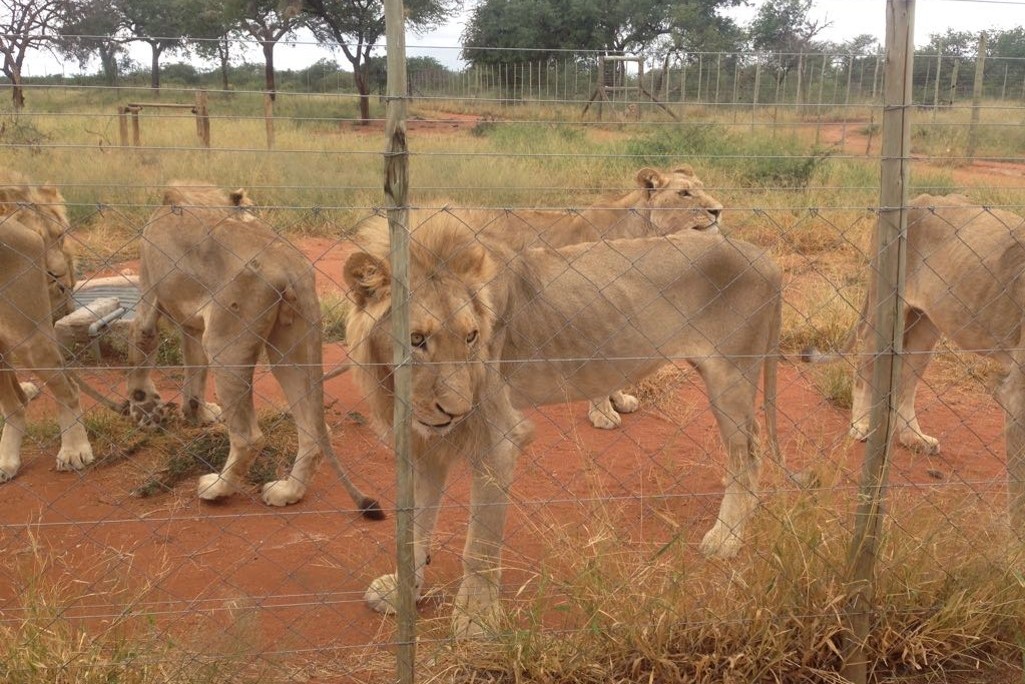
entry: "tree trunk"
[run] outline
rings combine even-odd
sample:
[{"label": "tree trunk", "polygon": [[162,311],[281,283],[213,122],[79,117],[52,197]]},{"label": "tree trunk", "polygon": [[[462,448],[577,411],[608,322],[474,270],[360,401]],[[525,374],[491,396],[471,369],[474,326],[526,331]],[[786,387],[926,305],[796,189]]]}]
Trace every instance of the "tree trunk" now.
[{"label": "tree trunk", "polygon": [[359,95],[360,125],[368,125],[370,120],[370,102],[366,76],[364,72],[364,65],[361,64],[354,69],[354,80]]},{"label": "tree trunk", "polygon": [[230,55],[230,44],[227,40],[223,40],[218,43],[218,55],[220,63],[220,68],[222,84],[222,90],[227,92],[230,86],[229,79]]},{"label": "tree trunk", "polygon": [[271,41],[262,41],[262,46],[265,62],[265,83],[269,96],[272,101],[276,99],[275,84],[275,78],[274,59],[273,55],[275,43]]},{"label": "tree trunk", "polygon": [[155,91],[156,96],[159,97],[160,91],[160,67],[159,63],[162,50],[157,42],[150,42],[152,54],[151,61],[151,89]]},{"label": "tree trunk", "polygon": [[113,86],[117,85],[119,76],[117,59],[118,53],[118,49],[116,45],[108,44],[100,44],[99,53],[105,85]]},{"label": "tree trunk", "polygon": [[20,70],[14,70],[10,75],[12,86],[12,102],[15,115],[22,111],[25,105],[23,82],[21,75]]}]

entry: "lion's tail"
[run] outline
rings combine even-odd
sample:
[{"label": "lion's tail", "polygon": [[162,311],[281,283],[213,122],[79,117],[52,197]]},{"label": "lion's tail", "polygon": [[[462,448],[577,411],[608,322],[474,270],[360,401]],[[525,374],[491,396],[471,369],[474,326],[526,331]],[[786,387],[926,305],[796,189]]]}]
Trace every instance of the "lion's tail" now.
[{"label": "lion's tail", "polygon": [[850,327],[838,348],[830,352],[824,352],[813,346],[802,349],[800,356],[802,363],[824,363],[836,361],[853,351],[858,339],[864,336],[863,328],[867,325],[870,296],[866,295],[863,300],[857,321]]},{"label": "lion's tail", "polygon": [[[278,325],[294,325],[297,318],[308,322],[309,328],[305,336],[306,352],[306,362],[312,365],[315,373],[321,374],[323,365],[322,337],[320,333],[320,317],[319,302],[315,297],[308,301],[297,294],[301,286],[297,286],[291,278],[284,285],[278,288],[280,299],[278,310]],[[364,517],[373,520],[383,520],[385,515],[378,501],[362,492],[351,479],[334,450],[331,443],[329,430],[325,421],[321,418],[318,422],[318,446],[343,486]],[[317,393],[312,399],[324,406],[323,376],[310,383],[307,391]]]}]

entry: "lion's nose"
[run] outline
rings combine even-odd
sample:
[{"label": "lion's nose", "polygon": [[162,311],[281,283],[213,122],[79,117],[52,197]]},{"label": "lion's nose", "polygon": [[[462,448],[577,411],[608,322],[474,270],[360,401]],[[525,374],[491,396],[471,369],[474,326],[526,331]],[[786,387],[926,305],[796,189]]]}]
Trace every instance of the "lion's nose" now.
[{"label": "lion's nose", "polygon": [[714,208],[706,210],[711,214],[717,222],[719,220],[722,210],[721,208]]}]

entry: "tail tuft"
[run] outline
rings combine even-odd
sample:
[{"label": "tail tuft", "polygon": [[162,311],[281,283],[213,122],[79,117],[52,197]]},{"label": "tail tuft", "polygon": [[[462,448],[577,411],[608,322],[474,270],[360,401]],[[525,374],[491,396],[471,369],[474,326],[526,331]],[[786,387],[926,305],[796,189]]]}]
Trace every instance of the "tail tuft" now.
[{"label": "tail tuft", "polygon": [[364,517],[370,520],[383,520],[387,517],[381,508],[378,502],[374,499],[367,497],[361,500],[359,504],[359,508],[363,516]]}]

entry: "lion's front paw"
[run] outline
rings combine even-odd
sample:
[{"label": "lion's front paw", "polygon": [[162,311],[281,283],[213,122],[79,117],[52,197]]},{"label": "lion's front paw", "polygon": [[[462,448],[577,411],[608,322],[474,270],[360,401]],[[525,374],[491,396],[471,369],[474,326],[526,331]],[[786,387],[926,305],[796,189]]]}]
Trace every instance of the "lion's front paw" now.
[{"label": "lion's front paw", "polygon": [[619,427],[622,419],[612,406],[611,402],[606,399],[600,402],[596,402],[591,405],[588,412],[588,417],[592,425],[596,428],[610,430]]},{"label": "lion's front paw", "polygon": [[615,392],[610,397],[611,402],[617,412],[630,414],[637,411],[640,406],[640,401],[636,396],[628,394],[624,392]]},{"label": "lion's front paw", "polygon": [[388,574],[379,577],[372,581],[365,593],[364,597],[369,606],[378,612],[385,614],[395,614],[397,610],[397,589],[398,583],[396,574]]},{"label": "lion's front paw", "polygon": [[200,477],[198,481],[198,495],[201,499],[210,501],[234,494],[239,489],[231,482],[222,477],[219,473],[210,473]]},{"label": "lion's front paw", "polygon": [[305,485],[293,478],[269,482],[263,485],[262,494],[262,499],[267,505],[276,506],[285,506],[296,503],[302,499],[307,489]]},{"label": "lion's front paw", "polygon": [[858,422],[851,425],[849,432],[850,437],[860,442],[863,442],[867,440],[870,432],[867,423]]},{"label": "lion's front paw", "polygon": [[718,521],[705,535],[700,545],[700,551],[706,557],[714,557],[728,559],[736,556],[742,545],[742,541],[739,535],[730,527]]},{"label": "lion's front paw", "polygon": [[500,623],[502,611],[498,593],[498,586],[481,575],[470,575],[463,580],[454,602],[452,620],[453,633],[458,638],[477,638],[493,632]]},{"label": "lion's front paw", "polygon": [[914,451],[928,455],[936,455],[940,453],[939,440],[933,437],[911,429],[901,431],[900,438],[900,443],[906,447]]},{"label": "lion's front paw", "polygon": [[56,461],[56,466],[59,471],[81,470],[94,461],[94,456],[90,445],[86,442],[83,444],[70,444],[62,447],[58,453]]},{"label": "lion's front paw", "polygon": [[200,401],[196,399],[190,399],[183,405],[183,414],[187,421],[194,425],[202,427],[212,425],[220,420],[222,413],[220,406],[214,403]]}]

